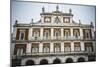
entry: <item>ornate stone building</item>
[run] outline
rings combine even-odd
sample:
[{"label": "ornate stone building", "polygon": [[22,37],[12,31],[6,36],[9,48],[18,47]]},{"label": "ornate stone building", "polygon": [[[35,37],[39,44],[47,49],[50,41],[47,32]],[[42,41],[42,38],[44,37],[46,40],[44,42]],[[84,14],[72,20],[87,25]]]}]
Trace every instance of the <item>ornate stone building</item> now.
[{"label": "ornate stone building", "polygon": [[43,6],[42,11],[41,15],[40,13],[41,18],[38,22],[34,22],[33,19],[32,19],[30,23],[21,23],[17,21],[15,21],[15,24],[13,28],[14,29],[12,37],[12,40],[11,47],[14,47],[11,50],[11,57],[12,65],[18,66],[23,65],[31,65],[48,64],[56,64],[65,63],[80,62],[91,61],[95,61],[95,45],[94,31],[94,27],[91,21],[91,24],[82,24],[80,20],[78,23],[73,20],[73,16],[72,11],[73,10],[69,9],[69,13],[64,13],[60,11],[58,6],[56,6],[56,10],[50,13],[51,12],[45,12],[45,8]]}]

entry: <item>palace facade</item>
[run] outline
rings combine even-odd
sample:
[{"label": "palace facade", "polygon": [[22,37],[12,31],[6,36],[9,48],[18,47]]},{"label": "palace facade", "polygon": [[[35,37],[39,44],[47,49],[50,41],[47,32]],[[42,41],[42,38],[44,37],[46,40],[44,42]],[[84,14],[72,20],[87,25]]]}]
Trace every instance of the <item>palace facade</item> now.
[{"label": "palace facade", "polygon": [[65,12],[60,11],[58,6],[56,6],[56,10],[51,12],[45,12],[45,8],[43,6],[42,11],[42,13],[40,13],[41,18],[38,22],[34,22],[33,19],[32,19],[30,23],[20,23],[20,22],[16,20],[13,29],[14,30],[12,35],[11,52],[11,58],[12,66],[17,66],[30,65],[34,65],[51,64],[70,63],[79,62],[95,61],[96,47],[95,40],[94,27],[92,23],[92,22],[89,24],[82,24],[80,20],[78,21],[80,22],[76,22],[73,20],[73,16],[72,11],[70,8],[68,13],[63,13]]}]

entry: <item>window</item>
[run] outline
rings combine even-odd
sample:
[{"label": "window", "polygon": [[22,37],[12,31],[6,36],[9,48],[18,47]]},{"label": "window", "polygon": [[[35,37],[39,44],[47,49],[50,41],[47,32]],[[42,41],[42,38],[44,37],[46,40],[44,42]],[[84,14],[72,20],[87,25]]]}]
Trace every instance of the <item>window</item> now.
[{"label": "window", "polygon": [[63,22],[65,23],[69,23],[70,21],[71,20],[67,17],[63,17]]},{"label": "window", "polygon": [[49,51],[49,47],[44,47],[44,48],[43,52],[46,53],[50,52]]},{"label": "window", "polygon": [[59,36],[57,31],[56,33],[56,37],[58,37]]},{"label": "window", "polygon": [[71,47],[70,43],[65,43],[64,46],[64,51],[66,52],[71,51]]},{"label": "window", "polygon": [[25,35],[24,32],[21,31],[20,34],[20,40],[24,40]]},{"label": "window", "polygon": [[38,53],[39,51],[39,44],[37,43],[32,43],[32,53]]},{"label": "window", "polygon": [[39,36],[39,32],[37,31],[35,31],[34,34],[35,37],[38,37]]},{"label": "window", "polygon": [[46,33],[46,37],[50,36],[48,34],[48,33]]},{"label": "window", "polygon": [[45,34],[44,34],[47,39],[49,36],[49,32],[45,32]]},{"label": "window", "polygon": [[70,36],[70,30],[65,29],[64,32],[64,36],[66,37]]},{"label": "window", "polygon": [[60,44],[55,44],[54,49],[55,52],[60,52],[61,51]]},{"label": "window", "polygon": [[57,32],[55,32],[55,38],[58,39],[59,35],[59,33]]},{"label": "window", "polygon": [[73,32],[74,30],[74,34],[75,38],[79,38],[77,37],[80,36],[79,29],[74,29]]},{"label": "window", "polygon": [[74,43],[74,50],[76,51],[80,51],[81,50],[80,43]]},{"label": "window", "polygon": [[38,51],[38,47],[33,47],[32,49],[32,53],[37,53]]},{"label": "window", "polygon": [[85,50],[88,52],[92,52],[93,50],[92,42],[91,44],[90,42],[88,43],[89,42],[85,43]]},{"label": "window", "polygon": [[44,22],[51,22],[51,17],[44,17]]},{"label": "window", "polygon": [[89,33],[86,33],[86,38],[89,38]]},{"label": "window", "polygon": [[46,53],[50,52],[50,44],[46,43],[44,44],[43,45],[43,52]]},{"label": "window", "polygon": [[17,51],[17,55],[22,55],[23,53],[23,49],[22,48],[18,48]]},{"label": "window", "polygon": [[91,30],[89,29],[84,29],[83,32],[85,40],[86,39],[90,39],[91,37]]},{"label": "window", "polygon": [[65,52],[70,51],[72,49],[68,46],[65,47]]},{"label": "window", "polygon": [[55,52],[60,52],[60,47],[56,46],[58,47],[55,47]]},{"label": "window", "polygon": [[75,46],[75,51],[80,51],[80,47],[79,46]]},{"label": "window", "polygon": [[55,29],[54,34],[54,35],[57,39],[61,34],[61,33],[60,29]]},{"label": "window", "polygon": [[75,37],[77,38],[78,37],[78,33],[75,33]]},{"label": "window", "polygon": [[49,38],[50,34],[50,29],[44,29],[43,34],[44,38],[47,39]]},{"label": "window", "polygon": [[92,48],[93,47],[89,46],[87,48],[86,46],[86,51],[91,52],[92,52]]}]

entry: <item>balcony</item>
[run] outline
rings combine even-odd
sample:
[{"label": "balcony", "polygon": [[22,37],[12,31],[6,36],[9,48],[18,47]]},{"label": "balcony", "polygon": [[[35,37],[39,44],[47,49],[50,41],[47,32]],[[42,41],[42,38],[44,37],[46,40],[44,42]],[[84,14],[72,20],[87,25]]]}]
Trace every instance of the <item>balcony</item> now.
[{"label": "balcony", "polygon": [[31,40],[36,40],[34,41],[39,40],[82,40],[84,38],[80,36],[77,37],[73,36],[63,36],[65,37],[58,36],[54,36],[52,39],[51,36],[45,37],[44,35],[43,38],[39,37],[31,37],[30,41]]},{"label": "balcony", "polygon": [[37,36],[33,37],[32,36],[30,40],[35,40],[33,41],[41,40],[41,37]]},{"label": "balcony", "polygon": [[67,55],[73,55],[71,56],[78,55],[88,55],[86,56],[91,55],[95,55],[95,52],[80,51],[78,52],[72,51],[68,51],[70,52],[56,52],[58,53],[52,52],[45,53],[43,52],[31,53],[25,53],[21,55],[13,55],[13,58],[18,58],[25,57],[38,56],[54,56]]},{"label": "balcony", "polygon": [[66,36],[65,35],[64,40],[82,40],[84,38],[81,36],[76,37],[74,36]]},{"label": "balcony", "polygon": [[[89,38],[83,38],[83,36],[76,36],[78,37],[72,36],[63,36],[65,37],[57,36],[53,36],[51,39],[51,36],[45,37],[44,35],[42,38],[39,36],[34,36],[36,37],[32,36],[29,40],[31,41],[35,41],[46,40],[95,40],[95,37]],[[14,36],[12,39],[14,43],[14,41],[27,41],[25,40],[16,40]]]}]

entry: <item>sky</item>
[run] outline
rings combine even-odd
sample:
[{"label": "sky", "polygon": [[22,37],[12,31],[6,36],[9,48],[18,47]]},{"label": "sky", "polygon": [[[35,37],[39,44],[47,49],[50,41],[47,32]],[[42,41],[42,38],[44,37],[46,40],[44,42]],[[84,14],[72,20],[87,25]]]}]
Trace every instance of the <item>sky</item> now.
[{"label": "sky", "polygon": [[15,19],[16,21],[17,19],[19,24],[20,22],[23,23],[30,23],[32,18],[34,21],[34,22],[38,22],[36,21],[40,20],[41,17],[40,14],[42,12],[42,8],[44,5],[45,11],[46,12],[51,12],[56,10],[56,6],[58,5],[59,7],[59,11],[66,12],[68,13],[70,8],[72,9],[72,14],[74,15],[73,18],[74,21],[79,22],[80,19],[81,21],[81,23],[86,24],[90,24],[91,20],[95,26],[95,8],[96,10],[95,6],[89,6],[83,5],[79,5],[65,4],[61,4],[47,3],[42,3],[30,2],[26,2],[12,1],[11,10],[12,11],[11,14],[12,15],[11,19],[12,25],[15,23]]}]

